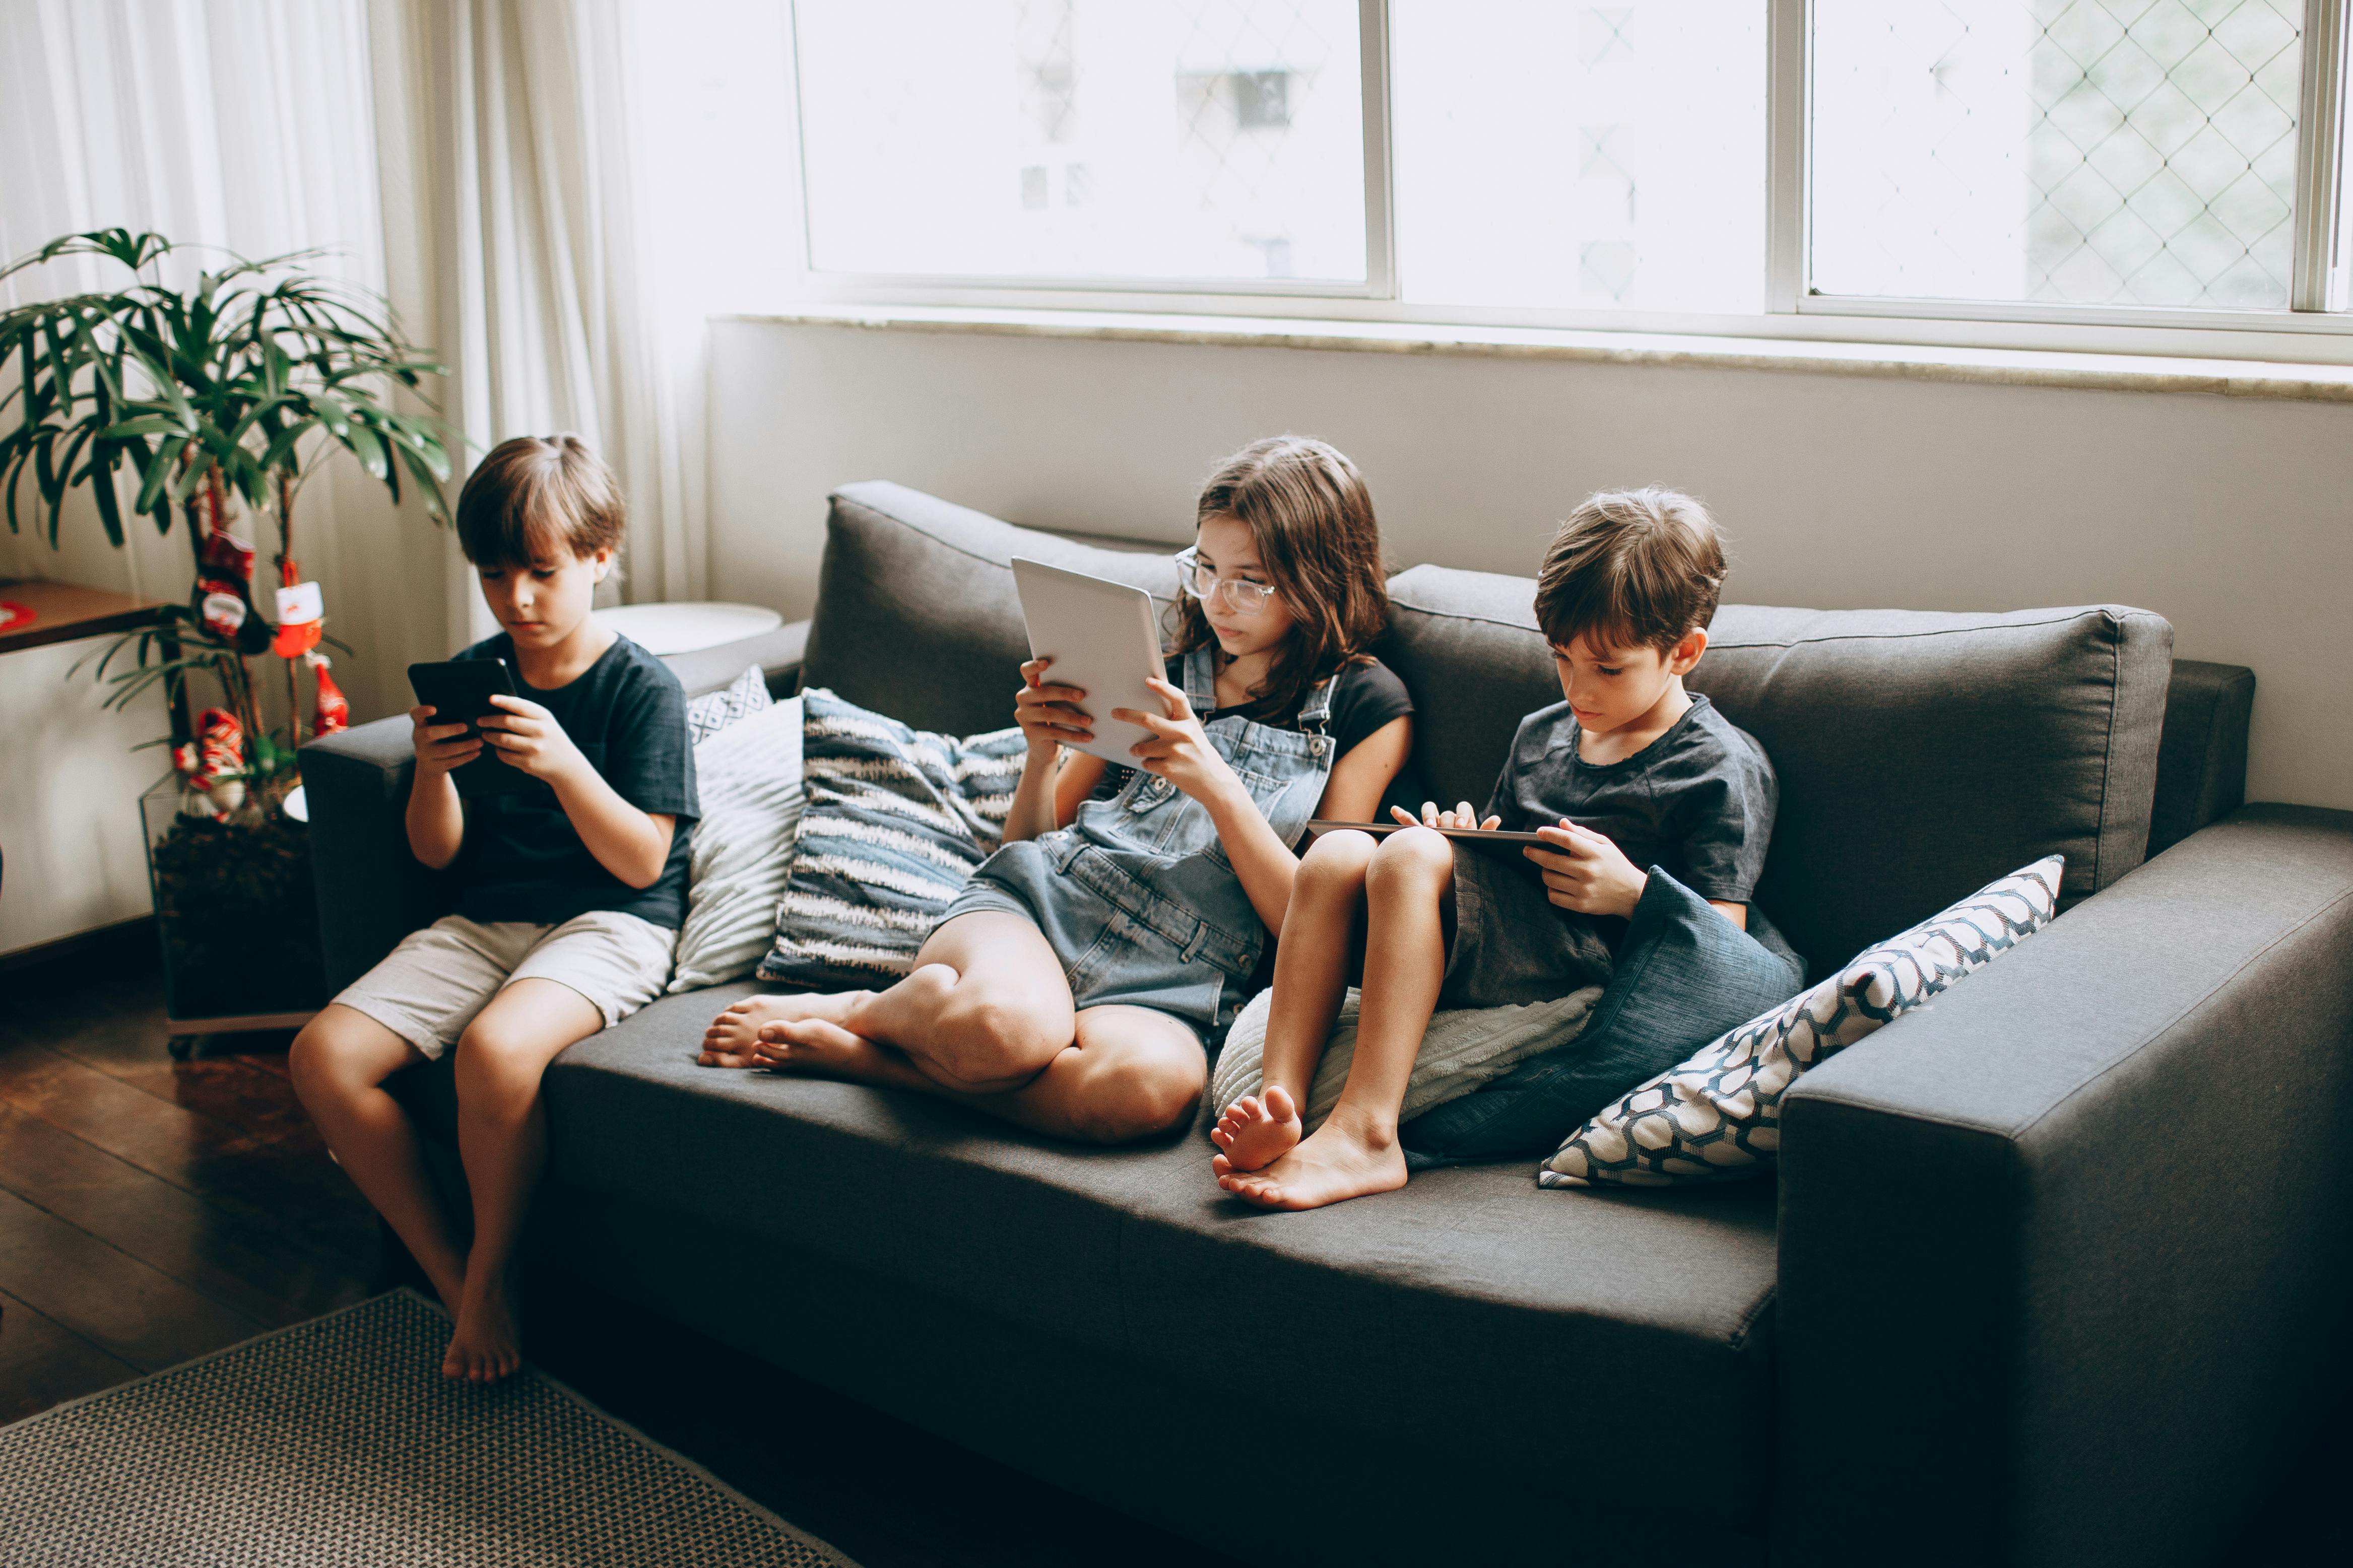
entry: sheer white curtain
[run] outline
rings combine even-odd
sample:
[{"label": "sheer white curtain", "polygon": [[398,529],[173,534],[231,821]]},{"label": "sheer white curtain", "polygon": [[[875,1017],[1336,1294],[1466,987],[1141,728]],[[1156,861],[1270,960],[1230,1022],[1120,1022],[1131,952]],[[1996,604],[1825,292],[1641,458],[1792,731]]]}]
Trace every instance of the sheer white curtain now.
[{"label": "sheer white curtain", "polygon": [[[0,0],[0,255],[13,258],[63,233],[119,226],[256,258],[316,247],[331,253],[311,265],[374,289],[385,281],[364,0]],[[296,555],[325,589],[330,631],[359,650],[334,667],[361,717],[406,707],[406,662],[441,656],[449,645],[445,538],[414,503],[397,511],[346,457],[306,484],[297,513]],[[0,575],[51,577],[177,599],[188,592],[192,572],[188,542],[134,521],[125,550],[108,547],[84,495],[53,552],[44,539],[0,532]],[[120,281],[112,264],[52,264],[0,286],[0,304]],[[431,342],[428,324],[409,319],[410,331]]]},{"label": "sheer white curtain", "polygon": [[[659,253],[650,216],[659,204],[641,121],[649,116],[641,45],[664,8],[595,0],[508,5],[501,0],[372,0],[373,50],[393,299],[424,322],[452,368],[448,408],[479,450],[516,435],[576,431],[617,469],[631,505],[630,532],[617,596],[631,602],[704,597],[707,574],[699,316],[691,289],[658,274]],[[470,582],[451,579],[451,625],[489,630]]]}]

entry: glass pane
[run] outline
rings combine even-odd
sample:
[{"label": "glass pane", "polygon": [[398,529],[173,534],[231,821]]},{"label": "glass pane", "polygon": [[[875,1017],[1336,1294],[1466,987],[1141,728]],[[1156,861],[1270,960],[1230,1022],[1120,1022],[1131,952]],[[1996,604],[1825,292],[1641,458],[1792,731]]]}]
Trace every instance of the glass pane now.
[{"label": "glass pane", "polygon": [[1765,0],[1624,0],[1610,5],[1563,5],[1545,0],[1393,0],[1390,16],[1398,257],[1403,296],[1420,302],[1704,312],[1752,312],[1763,307],[1767,163]]},{"label": "glass pane", "polygon": [[2288,304],[2301,63],[2301,0],[1816,0],[1813,40],[1812,285],[1822,293],[2197,308],[2285,308]]},{"label": "glass pane", "polygon": [[1300,279],[1345,282],[1366,279],[1361,63],[1356,0],[804,0],[795,6],[812,263],[820,269],[882,273],[1165,279]]}]

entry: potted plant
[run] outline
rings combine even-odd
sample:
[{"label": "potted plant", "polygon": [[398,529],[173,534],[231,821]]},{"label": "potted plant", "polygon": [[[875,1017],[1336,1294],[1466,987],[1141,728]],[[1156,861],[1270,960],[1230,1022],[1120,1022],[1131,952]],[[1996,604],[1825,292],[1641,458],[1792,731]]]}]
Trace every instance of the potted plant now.
[{"label": "potted plant", "polygon": [[[305,269],[315,250],[252,261],[232,257],[184,289],[167,285],[161,262],[179,248],[162,236],[117,228],[65,236],[0,268],[0,279],[58,258],[97,257],[128,275],[119,289],[41,300],[0,313],[0,507],[13,533],[27,520],[56,545],[68,492],[86,485],[109,540],[119,548],[132,521],[143,515],[164,534],[184,521],[195,580],[187,603],[163,605],[153,624],[122,635],[97,662],[113,708],[162,686],[174,716],[174,772],[143,805],[173,1026],[261,1026],[317,1006],[321,983],[305,839],[286,806],[303,736],[297,672],[311,669],[318,696],[313,729],[340,729],[344,715],[322,653],[323,606],[293,557],[295,503],[305,478],[339,452],[348,453],[399,502],[405,476],[431,517],[444,524],[453,437],[439,418],[394,405],[404,389],[429,411],[420,383],[444,369],[406,340],[382,300]],[[251,515],[274,536],[276,626],[256,602]],[[284,664],[284,724],[268,723],[251,660],[268,653]],[[189,720],[191,677],[217,689],[219,701]]]}]

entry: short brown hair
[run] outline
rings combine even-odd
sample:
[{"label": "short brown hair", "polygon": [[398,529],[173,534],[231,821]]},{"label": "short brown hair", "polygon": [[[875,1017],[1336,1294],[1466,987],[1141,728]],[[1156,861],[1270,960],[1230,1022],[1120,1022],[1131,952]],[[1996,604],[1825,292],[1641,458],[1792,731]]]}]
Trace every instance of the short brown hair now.
[{"label": "short brown hair", "polygon": [[[1267,576],[1295,619],[1250,707],[1271,713],[1289,713],[1309,686],[1347,665],[1368,662],[1365,648],[1388,624],[1386,564],[1368,488],[1353,462],[1331,445],[1310,437],[1284,436],[1256,440],[1226,460],[1205,482],[1197,506],[1197,524],[1224,515],[1249,527]],[[1217,647],[1215,634],[1188,586],[1179,586],[1174,653]]]},{"label": "short brown hair", "polygon": [[479,565],[521,566],[554,553],[556,547],[578,558],[603,549],[619,549],[626,524],[626,506],[615,475],[577,436],[562,434],[548,437],[519,437],[499,444],[476,467],[460,493],[455,525],[466,559]]},{"label": "short brown hair", "polygon": [[1535,603],[1535,616],[1550,644],[1565,649],[1582,636],[1612,647],[1671,648],[1687,634],[1708,626],[1718,605],[1725,563],[1717,525],[1701,501],[1677,491],[1649,486],[1637,490],[1599,492],[1588,499],[1563,522],[1542,563]]}]

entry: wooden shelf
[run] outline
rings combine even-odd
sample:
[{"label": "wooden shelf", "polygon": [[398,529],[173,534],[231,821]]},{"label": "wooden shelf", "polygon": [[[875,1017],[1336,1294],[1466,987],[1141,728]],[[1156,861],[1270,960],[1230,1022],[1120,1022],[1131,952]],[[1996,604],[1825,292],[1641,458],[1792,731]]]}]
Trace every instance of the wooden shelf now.
[{"label": "wooden shelf", "polygon": [[116,592],[62,583],[35,580],[0,580],[0,599],[34,611],[32,621],[0,631],[0,654],[137,627],[152,622],[162,602]]}]

